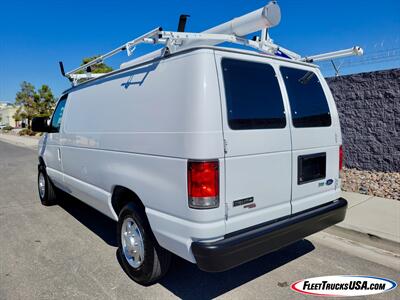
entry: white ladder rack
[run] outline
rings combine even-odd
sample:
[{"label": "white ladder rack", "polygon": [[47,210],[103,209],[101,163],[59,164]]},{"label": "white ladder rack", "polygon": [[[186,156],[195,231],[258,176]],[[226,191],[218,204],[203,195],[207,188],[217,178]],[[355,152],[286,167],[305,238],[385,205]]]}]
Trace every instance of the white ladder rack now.
[{"label": "white ladder rack", "polygon": [[101,63],[106,59],[111,57],[117,54],[122,51],[126,50],[129,57],[133,52],[132,47],[138,44],[147,42],[154,43],[154,42],[163,28],[158,27],[147,33],[129,42],[128,42],[121,46],[105,54],[100,56],[93,60],[85,64],[66,73],[65,74],[66,77],[70,77],[70,75],[75,74],[82,70],[86,70],[93,65]]},{"label": "white ladder rack", "polygon": [[[275,55],[280,52],[286,58],[298,61],[309,62],[315,62],[325,60],[329,60],[354,55],[363,55],[363,49],[357,46],[348,49],[331,52],[310,56],[303,57],[298,54],[280,46],[274,43],[268,34],[268,29],[278,24],[280,20],[280,10],[276,1],[272,1],[262,8],[254,11],[241,17],[237,18],[201,33],[164,31],[160,26],[150,31],[87,63],[66,73],[64,71],[62,63],[60,62],[61,70],[62,74],[70,80],[73,85],[77,85],[84,79],[96,78],[105,74],[97,74],[91,73],[91,66],[100,63],[109,58],[125,50],[128,56],[132,55],[137,45],[143,44],[166,45],[161,54],[163,56],[194,47],[216,45],[225,42],[246,46],[269,55]],[[236,34],[238,32],[245,35],[254,32],[255,29],[261,30],[261,36],[251,40]],[[87,73],[82,74],[78,73],[83,70]]]}]

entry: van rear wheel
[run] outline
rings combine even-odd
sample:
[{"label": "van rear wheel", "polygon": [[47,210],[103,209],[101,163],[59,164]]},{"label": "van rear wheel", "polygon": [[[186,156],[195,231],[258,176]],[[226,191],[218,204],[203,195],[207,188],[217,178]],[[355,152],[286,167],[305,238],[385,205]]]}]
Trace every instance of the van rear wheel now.
[{"label": "van rear wheel", "polygon": [[56,204],[57,200],[56,195],[56,189],[52,182],[50,180],[46,172],[46,170],[44,166],[40,166],[39,168],[38,175],[38,187],[39,197],[41,201],[42,204],[46,206],[50,206]]},{"label": "van rear wheel", "polygon": [[152,232],[146,217],[143,211],[133,203],[129,203],[120,211],[117,230],[118,248],[118,254],[122,266],[127,275],[139,284],[145,285],[149,285],[155,282],[164,276],[169,269],[171,258],[171,253],[159,246]]}]

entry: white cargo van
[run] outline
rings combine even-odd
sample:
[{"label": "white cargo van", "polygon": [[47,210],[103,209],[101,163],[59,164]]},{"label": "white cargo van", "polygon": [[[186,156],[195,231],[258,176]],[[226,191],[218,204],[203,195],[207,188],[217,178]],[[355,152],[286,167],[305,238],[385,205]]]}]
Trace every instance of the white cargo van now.
[{"label": "white cargo van", "polygon": [[[201,270],[213,272],[224,271],[282,247],[343,220],[348,202],[340,197],[340,171],[342,164],[341,134],[337,110],[329,88],[318,68],[306,59],[296,59],[262,52],[212,46],[219,32],[211,34],[212,43],[205,38],[189,42],[181,49],[159,51],[122,65],[120,69],[76,85],[63,93],[49,123],[43,118],[34,118],[33,130],[47,132],[40,141],[38,182],[40,199],[45,206],[55,203],[60,190],[72,195],[118,222],[118,250],[124,270],[133,280],[147,285],[160,278],[168,269],[172,253],[198,265]],[[159,29],[155,42],[170,34]]]}]

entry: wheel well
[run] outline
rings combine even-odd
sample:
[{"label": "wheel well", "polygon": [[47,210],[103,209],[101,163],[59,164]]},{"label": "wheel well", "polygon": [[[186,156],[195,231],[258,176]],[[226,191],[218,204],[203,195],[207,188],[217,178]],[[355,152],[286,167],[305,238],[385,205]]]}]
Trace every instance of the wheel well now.
[{"label": "wheel well", "polygon": [[118,216],[122,208],[127,204],[131,202],[133,202],[138,206],[145,212],[145,207],[140,199],[137,195],[137,194],[132,191],[131,190],[121,186],[116,186],[113,191],[112,198],[111,200],[112,206],[117,216]]}]

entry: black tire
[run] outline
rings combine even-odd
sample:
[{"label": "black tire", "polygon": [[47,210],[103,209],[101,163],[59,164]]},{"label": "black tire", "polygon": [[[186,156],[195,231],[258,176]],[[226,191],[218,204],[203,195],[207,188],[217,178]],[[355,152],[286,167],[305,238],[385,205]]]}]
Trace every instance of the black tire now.
[{"label": "black tire", "polygon": [[[57,198],[56,189],[55,187],[47,175],[46,170],[44,166],[39,166],[38,175],[38,187],[39,197],[43,205],[48,206],[55,205],[57,202]],[[41,174],[44,178],[45,187],[44,191],[44,195],[41,194],[39,185]]]},{"label": "black tire", "polygon": [[[138,207],[133,203],[129,203],[120,211],[117,229],[118,253],[119,259],[123,269],[129,277],[139,284],[147,286],[156,282],[166,274],[169,268],[171,260],[171,253],[161,247],[157,242],[151,230],[150,226],[143,210]],[[140,265],[136,269],[131,265],[126,258],[122,248],[121,233],[124,220],[128,218],[133,219],[137,226],[143,239],[144,251],[144,258]]]}]

